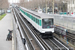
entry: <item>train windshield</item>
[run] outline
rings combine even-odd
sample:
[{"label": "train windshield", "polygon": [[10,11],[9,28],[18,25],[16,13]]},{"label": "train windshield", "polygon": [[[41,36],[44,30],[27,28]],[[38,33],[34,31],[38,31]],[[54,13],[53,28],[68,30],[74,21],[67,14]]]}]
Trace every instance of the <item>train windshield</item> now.
[{"label": "train windshield", "polygon": [[42,19],[42,28],[53,28],[53,19],[52,18],[48,19],[50,18],[46,19]]}]

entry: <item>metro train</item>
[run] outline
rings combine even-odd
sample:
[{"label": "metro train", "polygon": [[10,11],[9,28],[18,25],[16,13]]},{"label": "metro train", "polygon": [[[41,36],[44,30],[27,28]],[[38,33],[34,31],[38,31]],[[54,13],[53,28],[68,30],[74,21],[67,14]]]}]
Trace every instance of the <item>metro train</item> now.
[{"label": "metro train", "polygon": [[19,7],[20,13],[27,19],[29,23],[31,23],[36,30],[39,31],[42,38],[51,38],[49,37],[53,38],[54,29],[53,25],[54,27],[54,18],[48,15],[42,13],[38,13],[27,9],[22,7]]}]

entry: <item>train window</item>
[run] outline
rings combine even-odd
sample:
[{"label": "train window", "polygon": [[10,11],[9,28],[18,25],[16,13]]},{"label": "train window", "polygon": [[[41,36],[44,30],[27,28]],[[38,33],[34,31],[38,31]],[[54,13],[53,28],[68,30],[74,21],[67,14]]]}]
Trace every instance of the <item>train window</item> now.
[{"label": "train window", "polygon": [[35,17],[34,20],[35,22]]},{"label": "train window", "polygon": [[38,21],[38,26],[39,24],[39,19]]},{"label": "train window", "polygon": [[34,23],[35,21],[35,16],[34,18]]},{"label": "train window", "polygon": [[31,18],[32,20],[32,15]]},{"label": "train window", "polygon": [[35,16],[34,18],[34,23],[35,21]]},{"label": "train window", "polygon": [[53,28],[53,19],[49,18],[51,19],[42,19],[42,28]]},{"label": "train window", "polygon": [[28,12],[27,15],[28,17]]},{"label": "train window", "polygon": [[34,18],[33,16],[33,20],[34,22]]},{"label": "train window", "polygon": [[28,17],[28,12],[27,15]]},{"label": "train window", "polygon": [[25,14],[26,16],[26,11]]},{"label": "train window", "polygon": [[36,19],[35,17],[35,21],[36,23]]},{"label": "train window", "polygon": [[29,16],[29,14],[27,13],[28,18]]},{"label": "train window", "polygon": [[35,18],[34,16],[34,20],[35,22]]},{"label": "train window", "polygon": [[30,19],[30,15],[29,13],[29,17]]},{"label": "train window", "polygon": [[26,11],[25,14],[26,16]]},{"label": "train window", "polygon": [[24,14],[24,11],[23,12]]},{"label": "train window", "polygon": [[24,11],[23,12],[24,14]]},{"label": "train window", "polygon": [[39,23],[41,27],[41,20],[39,20]]},{"label": "train window", "polygon": [[29,13],[28,16],[29,17],[30,17]]},{"label": "train window", "polygon": [[27,13],[26,14],[27,16]]},{"label": "train window", "polygon": [[32,19],[33,21],[33,17],[32,15]]},{"label": "train window", "polygon": [[30,18],[31,20],[31,16],[30,14]]},{"label": "train window", "polygon": [[35,17],[35,21],[36,23],[36,19]]},{"label": "train window", "polygon": [[28,17],[28,12],[27,15]]},{"label": "train window", "polygon": [[25,15],[25,12],[24,13]]},{"label": "train window", "polygon": [[33,16],[33,20],[34,22],[34,18]]},{"label": "train window", "polygon": [[26,17],[28,14],[27,12]]},{"label": "train window", "polygon": [[34,22],[34,18],[33,16],[33,20]]},{"label": "train window", "polygon": [[26,15],[27,17],[27,12]]},{"label": "train window", "polygon": [[23,11],[22,12],[23,14]]},{"label": "train window", "polygon": [[24,14],[24,11],[23,12]]},{"label": "train window", "polygon": [[37,24],[37,20],[36,18],[36,22]]},{"label": "train window", "polygon": [[37,20],[37,25],[38,23],[38,18]]},{"label": "train window", "polygon": [[26,15],[27,17],[27,12]]},{"label": "train window", "polygon": [[24,11],[23,12],[24,14]]},{"label": "train window", "polygon": [[24,13],[25,13],[25,12],[24,11]]},{"label": "train window", "polygon": [[38,23],[38,18],[37,20],[37,25]]},{"label": "train window", "polygon": [[37,19],[36,18],[36,23],[39,24],[39,20]]},{"label": "train window", "polygon": [[32,15],[32,20],[34,20],[34,17]]},{"label": "train window", "polygon": [[36,19],[35,17],[35,21],[36,23]]},{"label": "train window", "polygon": [[34,22],[34,17],[32,19]]},{"label": "train window", "polygon": [[32,15],[31,18],[32,20]]},{"label": "train window", "polygon": [[30,17],[29,13],[28,16],[29,17]]},{"label": "train window", "polygon": [[29,14],[27,13],[28,18],[29,16]]}]

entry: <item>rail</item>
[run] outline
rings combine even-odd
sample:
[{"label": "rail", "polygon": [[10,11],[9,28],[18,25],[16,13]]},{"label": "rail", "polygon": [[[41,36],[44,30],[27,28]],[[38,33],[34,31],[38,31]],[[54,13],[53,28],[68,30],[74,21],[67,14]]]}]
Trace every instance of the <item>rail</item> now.
[{"label": "rail", "polygon": [[[18,12],[17,13],[22,21],[24,22],[24,24],[27,24],[22,20],[21,16],[18,14]],[[39,45],[41,45],[40,43]],[[26,26],[28,27],[27,25]],[[37,40],[37,41],[40,42]],[[17,11],[17,10],[16,10]],[[37,38],[36,38],[37,39]],[[44,50],[44,49],[43,50]]]},{"label": "rail", "polygon": [[[28,30],[31,32],[32,35],[38,43],[40,45],[40,47],[42,47],[43,50],[54,50],[48,45],[48,43],[45,42],[45,40],[43,40],[43,39],[36,35],[37,33],[31,29],[32,28],[27,25],[27,24],[23,18],[23,16],[20,13],[17,12],[17,8],[16,11],[19,17],[22,21],[24,23],[24,25],[26,25],[27,28],[28,28]],[[63,50],[63,49],[69,50],[70,49],[63,44],[55,38],[54,38],[54,41],[50,39],[50,42],[52,42],[54,46],[55,45],[59,50]],[[55,42],[58,42],[59,44],[62,44],[58,46],[58,44],[55,43]],[[21,23],[21,22],[20,22]],[[36,33],[36,34],[35,33]],[[46,47],[46,48],[45,48]],[[62,48],[63,47],[63,48]]]},{"label": "rail", "polygon": [[[17,16],[16,16],[15,10],[14,10],[14,17],[16,21],[16,23],[15,23],[15,21],[14,21],[14,26],[15,26],[14,31],[15,31],[14,36],[15,36],[15,41],[16,43],[15,44],[16,46],[15,46],[15,50],[19,49],[18,50],[21,50],[22,49],[22,50],[25,50],[25,48],[23,47],[23,43],[22,44],[21,38],[18,29],[16,28],[17,25],[19,26],[18,20],[17,20]],[[16,34],[16,31],[17,31],[17,34]],[[17,45],[19,45],[18,47]],[[21,47],[20,47],[21,44]],[[18,35],[16,36],[16,35]],[[17,42],[19,42],[17,43]],[[13,8],[14,9],[14,8]],[[17,24],[16,24],[17,23]],[[19,28],[20,29],[20,28]],[[17,38],[17,39],[16,39]]]}]

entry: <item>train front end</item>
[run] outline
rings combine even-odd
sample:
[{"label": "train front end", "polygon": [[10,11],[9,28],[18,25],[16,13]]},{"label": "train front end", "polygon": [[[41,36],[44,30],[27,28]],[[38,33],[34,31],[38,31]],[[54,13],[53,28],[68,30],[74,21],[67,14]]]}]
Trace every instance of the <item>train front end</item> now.
[{"label": "train front end", "polygon": [[51,38],[49,37],[53,38],[54,28],[54,19],[52,18],[43,18],[42,21],[42,33],[41,34],[43,38]]}]

